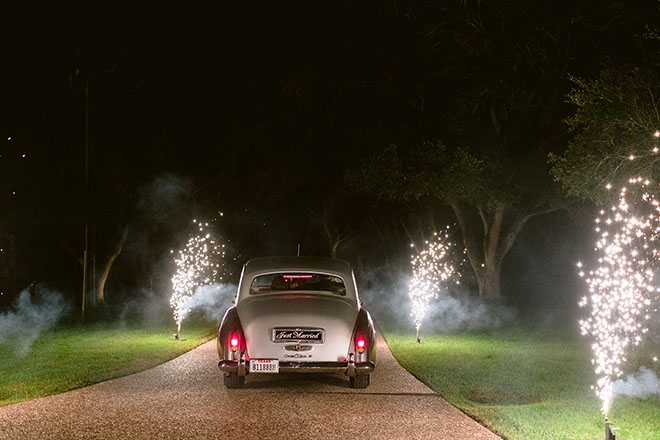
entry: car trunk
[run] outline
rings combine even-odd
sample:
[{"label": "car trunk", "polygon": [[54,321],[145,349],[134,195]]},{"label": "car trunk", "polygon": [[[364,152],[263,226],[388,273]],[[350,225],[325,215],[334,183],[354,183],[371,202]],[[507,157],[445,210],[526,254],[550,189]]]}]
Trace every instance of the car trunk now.
[{"label": "car trunk", "polygon": [[[344,361],[347,355],[357,315],[357,306],[348,299],[327,294],[302,293],[298,292],[294,294],[271,294],[247,298],[238,304],[237,310],[246,339],[249,358],[278,359],[282,361],[305,362],[329,362]],[[300,339],[301,334],[294,332],[298,329],[309,330],[305,335],[314,338],[319,335],[312,330],[324,330],[323,342]],[[291,330],[291,334],[283,332],[286,341],[273,342],[273,329],[282,329]]]}]

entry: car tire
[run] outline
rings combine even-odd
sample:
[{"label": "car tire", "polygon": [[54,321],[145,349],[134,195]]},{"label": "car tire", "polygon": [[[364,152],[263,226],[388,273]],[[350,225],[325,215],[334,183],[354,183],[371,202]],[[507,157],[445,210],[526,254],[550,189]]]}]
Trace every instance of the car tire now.
[{"label": "car tire", "polygon": [[232,389],[241,388],[244,384],[245,376],[240,376],[236,373],[224,374],[224,383],[227,388]]},{"label": "car tire", "polygon": [[370,383],[370,374],[359,374],[361,375],[351,376],[349,379],[350,384],[351,388],[366,388]]}]

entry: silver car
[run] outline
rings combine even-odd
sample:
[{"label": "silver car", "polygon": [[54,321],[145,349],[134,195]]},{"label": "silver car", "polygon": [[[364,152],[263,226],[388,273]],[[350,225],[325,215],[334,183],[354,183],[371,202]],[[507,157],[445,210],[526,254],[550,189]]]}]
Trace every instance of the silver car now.
[{"label": "silver car", "polygon": [[360,302],[353,273],[349,263],[343,260],[317,257],[267,257],[250,260],[244,265],[234,306],[228,309],[219,328],[217,343],[220,370],[224,372],[224,383],[229,389],[242,387],[247,374],[273,374],[289,372],[345,372],[352,388],[366,388],[370,381],[370,373],[375,369],[376,333],[370,315]]}]

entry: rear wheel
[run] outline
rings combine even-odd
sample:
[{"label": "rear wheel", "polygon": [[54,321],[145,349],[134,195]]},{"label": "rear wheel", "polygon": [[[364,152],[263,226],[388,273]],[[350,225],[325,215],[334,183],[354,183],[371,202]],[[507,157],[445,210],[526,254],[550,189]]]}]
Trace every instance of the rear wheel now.
[{"label": "rear wheel", "polygon": [[349,380],[351,388],[366,388],[370,383],[370,374],[360,374],[358,375],[349,377]]},{"label": "rear wheel", "polygon": [[224,374],[224,385],[228,388],[232,389],[236,388],[240,388],[244,385],[245,377],[246,376],[239,376],[238,374],[234,373]]}]

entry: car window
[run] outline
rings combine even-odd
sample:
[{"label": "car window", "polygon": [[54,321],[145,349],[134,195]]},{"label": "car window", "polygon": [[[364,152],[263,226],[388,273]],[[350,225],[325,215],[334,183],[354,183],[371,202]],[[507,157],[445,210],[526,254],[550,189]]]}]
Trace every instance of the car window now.
[{"label": "car window", "polygon": [[284,291],[307,291],[329,293],[344,296],[346,295],[346,290],[343,278],[333,275],[306,272],[302,273],[276,273],[261,275],[254,277],[250,286],[250,294],[254,295],[272,293],[280,293]]}]

